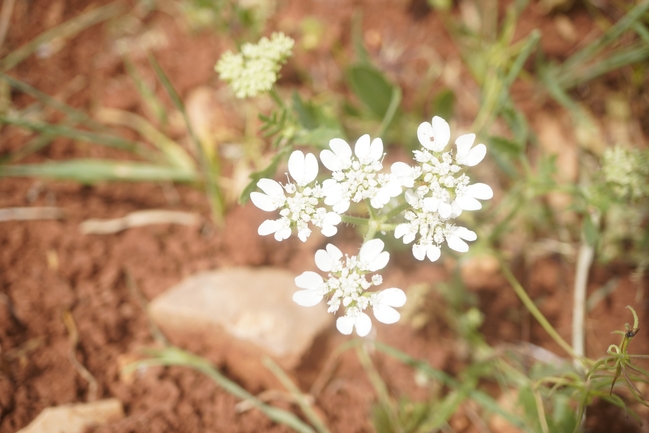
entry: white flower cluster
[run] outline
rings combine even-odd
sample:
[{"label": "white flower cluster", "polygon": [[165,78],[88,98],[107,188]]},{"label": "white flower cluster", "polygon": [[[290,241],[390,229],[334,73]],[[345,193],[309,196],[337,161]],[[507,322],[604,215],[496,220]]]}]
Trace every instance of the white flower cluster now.
[{"label": "white flower cluster", "polygon": [[230,51],[224,53],[217,63],[215,69],[221,79],[229,83],[237,98],[253,97],[259,94],[270,90],[277,80],[280,67],[292,54],[292,49],[295,41],[282,33],[273,33],[270,39],[264,37],[256,44],[247,43],[242,46],[240,54],[235,54]]},{"label": "white flower cluster", "polygon": [[462,173],[462,166],[476,166],[486,156],[486,147],[482,143],[472,147],[475,140],[475,134],[465,134],[456,139],[457,150],[454,156],[449,152],[443,152],[450,139],[450,127],[443,118],[435,116],[431,123],[423,122],[419,127],[417,133],[419,141],[424,149],[414,151],[415,161],[420,164],[415,168],[400,162],[393,164],[391,169],[402,186],[409,188],[404,196],[411,208],[405,212],[406,222],[398,225],[394,233],[396,238],[402,238],[407,245],[417,239],[412,249],[414,257],[421,261],[426,257],[433,262],[441,255],[440,245],[445,241],[450,248],[459,252],[468,252],[468,246],[465,241],[473,241],[478,238],[474,232],[463,227],[453,225],[449,221],[459,216],[462,212],[481,209],[482,205],[478,200],[486,200],[492,198],[493,192],[489,186],[483,183],[469,184],[470,180],[468,176]]},{"label": "white flower cluster", "polygon": [[296,226],[299,239],[305,242],[311,233],[309,223],[321,229],[323,235],[330,237],[337,233],[337,226],[341,221],[341,216],[337,213],[328,211],[323,207],[317,207],[323,196],[322,188],[315,180],[318,173],[318,162],[313,154],[304,155],[302,151],[294,151],[291,155],[288,162],[289,173],[295,181],[295,185],[289,181],[285,186],[271,179],[260,179],[257,185],[265,193],[252,192],[250,197],[253,203],[259,208],[265,211],[270,212],[280,209],[280,218],[276,220],[266,220],[259,226],[258,233],[263,236],[274,233],[275,239],[279,241],[289,238],[292,232],[292,228]]},{"label": "white flower cluster", "polygon": [[[415,259],[435,261],[440,257],[443,242],[457,252],[468,252],[468,242],[478,238],[472,230],[451,223],[464,211],[479,210],[482,206],[479,200],[487,200],[493,196],[492,188],[482,183],[471,183],[463,168],[477,165],[487,155],[484,143],[474,146],[475,134],[465,134],[456,139],[457,152],[444,151],[450,140],[450,127],[444,119],[435,116],[431,123],[423,122],[416,133],[423,149],[414,151],[415,167],[402,162],[393,163],[389,174],[383,171],[383,144],[380,138],[372,140],[365,134],[357,140],[353,151],[348,143],[339,138],[331,139],[328,149],[321,151],[320,160],[333,174],[321,184],[317,183],[318,161],[314,155],[296,151],[291,154],[288,164],[289,173],[294,181],[283,185],[271,179],[260,179],[256,185],[264,192],[251,192],[252,203],[267,212],[279,210],[280,219],[263,221],[258,230],[259,235],[273,235],[279,241],[289,238],[295,228],[300,240],[305,241],[311,234],[311,226],[317,227],[328,237],[337,233],[337,226],[352,203],[367,201],[376,211],[383,208],[406,189],[404,199],[408,206],[403,213],[402,222],[394,227],[394,236],[407,244],[413,243],[412,251]],[[343,305],[345,314],[337,320],[337,327],[343,334],[350,334],[355,327],[359,336],[367,335],[371,329],[371,320],[364,310],[371,306],[378,321],[394,324],[400,315],[393,307],[401,307],[407,298],[402,290],[393,288],[378,292],[366,291],[382,282],[380,275],[373,275],[369,282],[364,275],[383,269],[389,260],[389,253],[383,251],[384,243],[374,238],[363,245],[358,256],[346,257],[332,244],[316,253],[315,261],[320,270],[329,274],[327,280],[314,272],[305,272],[295,279],[297,286],[303,289],[295,294],[294,299],[299,305],[312,306],[327,297],[330,312],[335,313]]]},{"label": "white flower cluster", "polygon": [[296,277],[295,284],[302,289],[294,294],[293,299],[299,305],[309,307],[317,304],[327,297],[328,311],[335,314],[342,304],[345,313],[337,319],[336,326],[341,333],[348,335],[355,329],[359,336],[364,337],[371,331],[372,325],[370,317],[363,311],[372,306],[374,317],[382,323],[390,324],[396,323],[401,315],[392,307],[402,307],[406,301],[406,294],[399,288],[389,288],[379,292],[368,292],[367,289],[382,284],[382,277],[375,273],[368,282],[366,275],[384,268],[389,260],[389,253],[384,251],[384,243],[379,239],[374,239],[365,243],[357,256],[346,256],[334,245],[328,244],[325,250],[317,250],[314,261],[321,271],[328,273],[327,280],[315,272],[307,271]]}]

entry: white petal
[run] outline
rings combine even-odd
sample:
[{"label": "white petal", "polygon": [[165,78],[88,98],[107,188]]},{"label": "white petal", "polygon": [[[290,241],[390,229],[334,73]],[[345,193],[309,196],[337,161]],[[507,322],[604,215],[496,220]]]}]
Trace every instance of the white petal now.
[{"label": "white petal", "polygon": [[398,288],[389,288],[379,292],[377,297],[378,303],[388,305],[394,307],[401,307],[405,304],[407,299],[406,295],[404,291]]},{"label": "white petal", "polygon": [[448,143],[450,139],[450,127],[448,123],[442,118],[436,115],[432,120],[432,129],[434,140],[429,148],[430,149],[436,152],[441,152],[445,148]]},{"label": "white petal", "polygon": [[429,245],[426,251],[426,255],[431,262],[435,262],[436,261],[440,258],[441,254],[441,250],[438,246],[434,245]]},{"label": "white petal", "polygon": [[468,244],[461,239],[460,238],[460,237],[452,234],[452,235],[447,236],[446,239],[448,246],[455,251],[460,252],[467,252],[469,248]]},{"label": "white petal", "polygon": [[376,319],[381,322],[387,324],[392,324],[397,322],[400,318],[400,313],[390,306],[381,304],[380,304],[373,307],[373,312]]},{"label": "white petal", "polygon": [[315,262],[317,267],[324,272],[330,272],[343,256],[342,252],[338,248],[332,244],[327,244],[326,250],[318,250],[315,255]]},{"label": "white petal", "polygon": [[292,231],[290,227],[288,226],[281,226],[275,233],[274,237],[277,241],[281,241],[287,239],[291,236]]},{"label": "white petal", "polygon": [[313,153],[308,153],[305,157],[305,184],[312,182],[317,177],[319,169],[318,162],[316,157]]},{"label": "white petal", "polygon": [[456,198],[455,202],[462,210],[471,211],[478,210],[482,208],[482,204],[477,200],[467,194],[465,194]]},{"label": "white petal", "polygon": [[466,188],[466,192],[472,196],[478,199],[483,200],[487,200],[493,198],[493,192],[492,188],[488,185],[483,183],[477,183],[470,185]]},{"label": "white petal", "polygon": [[[407,233],[410,231],[410,224],[408,223],[401,223],[395,228],[394,233],[395,238],[398,239],[402,237]],[[404,239],[404,243],[406,243],[405,241]]]},{"label": "white petal", "polygon": [[262,236],[265,236],[276,232],[281,226],[281,224],[276,220],[266,220],[259,226],[258,230],[258,234]]},{"label": "white petal", "polygon": [[321,233],[326,237],[330,237],[334,236],[337,232],[337,227],[334,225],[323,225],[321,229]]},{"label": "white petal", "polygon": [[414,244],[412,248],[413,254],[413,255],[417,260],[422,261],[423,261],[426,256],[426,247],[419,244]]},{"label": "white petal", "polygon": [[358,159],[362,161],[367,159],[370,153],[370,138],[369,134],[363,134],[357,141],[355,145],[354,152]]},{"label": "white petal", "polygon": [[415,238],[416,237],[416,233],[412,232],[408,232],[403,238],[403,240],[404,244],[408,244],[412,242]]},{"label": "white petal", "polygon": [[433,197],[426,197],[423,201],[423,208],[430,212],[437,212],[439,208],[441,201],[439,198]]},{"label": "white petal", "polygon": [[414,185],[415,173],[416,173],[414,168],[402,162],[397,162],[391,165],[391,172],[398,182],[401,185],[408,188],[412,188]]},{"label": "white petal", "polygon": [[358,336],[363,337],[367,336],[371,330],[372,324],[370,317],[364,313],[360,313],[354,320],[354,324],[356,328],[356,332]]},{"label": "white petal", "polygon": [[474,166],[478,164],[483,160],[486,155],[487,150],[485,144],[478,144],[469,152],[466,158],[464,165],[470,166]]},{"label": "white petal", "polygon": [[317,305],[324,297],[316,291],[312,290],[302,290],[294,293],[292,298],[294,302],[301,306],[305,307],[309,307]]},{"label": "white petal", "polygon": [[361,248],[359,255],[359,257],[362,267],[373,272],[380,269],[384,268],[389,260],[389,253],[382,250],[384,247],[384,242],[379,239],[372,239],[364,244]]},{"label": "white petal", "polygon": [[351,317],[345,316],[343,316],[338,318],[336,322],[336,326],[339,331],[340,332],[345,335],[349,335],[352,333],[354,325],[354,319]]},{"label": "white petal", "polygon": [[304,289],[313,289],[320,288],[324,283],[322,276],[315,272],[311,271],[306,271],[301,274],[295,278],[295,283],[297,287]]},{"label": "white petal", "polygon": [[269,212],[276,210],[279,207],[280,203],[276,200],[265,194],[254,191],[256,192],[251,192],[250,196],[251,200],[255,206],[264,211]]},{"label": "white petal", "polygon": [[475,140],[475,134],[471,133],[469,134],[465,134],[460,136],[456,139],[455,143],[457,147],[456,161],[462,164],[468,154]]},{"label": "white petal", "polygon": [[257,182],[257,186],[269,196],[274,198],[277,197],[284,197],[284,191],[281,185],[277,182],[271,179],[263,178]]},{"label": "white petal", "polygon": [[338,171],[343,169],[340,159],[331,151],[325,148],[320,154],[320,159],[325,167],[333,172]]},{"label": "white petal", "polygon": [[305,163],[304,152],[297,150],[292,152],[289,158],[288,163],[288,169],[290,174],[293,178],[298,184],[298,185],[302,185],[305,175]]},{"label": "white petal", "polygon": [[340,200],[332,206],[332,210],[337,213],[342,214],[346,212],[349,208],[350,206],[350,201],[348,200]]},{"label": "white petal", "polygon": [[453,229],[452,234],[456,235],[465,240],[470,241],[474,241],[478,238],[477,237],[476,233],[464,227],[458,226]]},{"label": "white petal", "polygon": [[432,126],[429,122],[424,122],[419,125],[417,132],[417,136],[419,141],[422,146],[428,149],[431,149],[432,144],[431,140],[433,136]]},{"label": "white petal", "polygon": [[445,219],[449,218],[452,212],[452,207],[449,203],[440,202],[438,211],[441,217]]},{"label": "white petal", "polygon": [[372,142],[370,147],[369,156],[372,161],[380,161],[383,156],[383,144],[381,138],[375,138]]}]

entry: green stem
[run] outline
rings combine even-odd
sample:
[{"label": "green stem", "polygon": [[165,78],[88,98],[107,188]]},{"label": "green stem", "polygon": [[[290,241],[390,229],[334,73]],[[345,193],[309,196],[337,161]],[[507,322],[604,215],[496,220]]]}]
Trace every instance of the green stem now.
[{"label": "green stem", "polygon": [[500,254],[496,252],[496,256],[500,262],[501,268],[505,277],[511,285],[517,295],[528,310],[535,318],[543,328],[557,344],[573,358],[584,361],[583,357],[576,354],[572,348],[558,333],[545,317],[535,304],[515,277]]},{"label": "green stem", "polygon": [[358,217],[347,215],[341,215],[342,222],[358,226],[366,226],[369,224],[369,220],[366,218]]}]

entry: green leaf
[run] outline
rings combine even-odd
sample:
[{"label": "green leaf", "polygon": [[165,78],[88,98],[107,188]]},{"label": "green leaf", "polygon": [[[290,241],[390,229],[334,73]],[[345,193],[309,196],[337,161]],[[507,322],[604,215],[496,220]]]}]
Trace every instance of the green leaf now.
[{"label": "green leaf", "polygon": [[454,106],[456,100],[454,92],[450,89],[444,89],[437,94],[434,99],[433,103],[434,113],[442,118],[449,119],[453,117]]},{"label": "green leaf", "polygon": [[265,168],[251,174],[250,177],[251,180],[242,192],[239,198],[239,204],[243,205],[247,203],[250,197],[250,193],[255,189],[258,181],[263,178],[272,178],[276,171],[277,167],[282,159],[292,148],[291,146],[287,146],[280,149],[273,158],[270,164]]},{"label": "green leaf", "polygon": [[102,181],[165,181],[194,182],[199,180],[196,172],[175,168],[135,162],[127,162],[93,159],[76,159],[68,161],[6,166],[0,166],[0,177],[38,177],[73,180],[85,184],[90,184]]},{"label": "green leaf", "polygon": [[390,107],[393,96],[393,86],[381,72],[372,66],[364,64],[357,64],[348,68],[347,73],[348,82],[352,90],[362,102],[374,115],[380,119],[384,118]]}]

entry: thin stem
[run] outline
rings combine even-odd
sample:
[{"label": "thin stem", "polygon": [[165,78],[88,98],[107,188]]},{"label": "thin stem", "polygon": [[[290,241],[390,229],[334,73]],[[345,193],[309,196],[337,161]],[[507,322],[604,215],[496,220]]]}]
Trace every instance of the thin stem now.
[{"label": "thin stem", "polygon": [[588,274],[594,258],[595,247],[583,239],[579,251],[574,289],[573,319],[572,322],[572,345],[576,354],[579,356],[585,356],[585,342],[584,331],[585,317],[586,291],[588,279]]},{"label": "thin stem", "polygon": [[369,224],[369,220],[366,218],[358,217],[347,215],[341,215],[342,222],[354,225],[361,226],[366,226]]},{"label": "thin stem", "polygon": [[549,322],[538,308],[512,273],[500,254],[496,253],[496,256],[500,262],[501,268],[505,277],[511,285],[517,295],[528,310],[535,318],[543,328],[557,344],[573,358],[582,360],[582,356],[577,355],[569,344],[563,339]]}]

